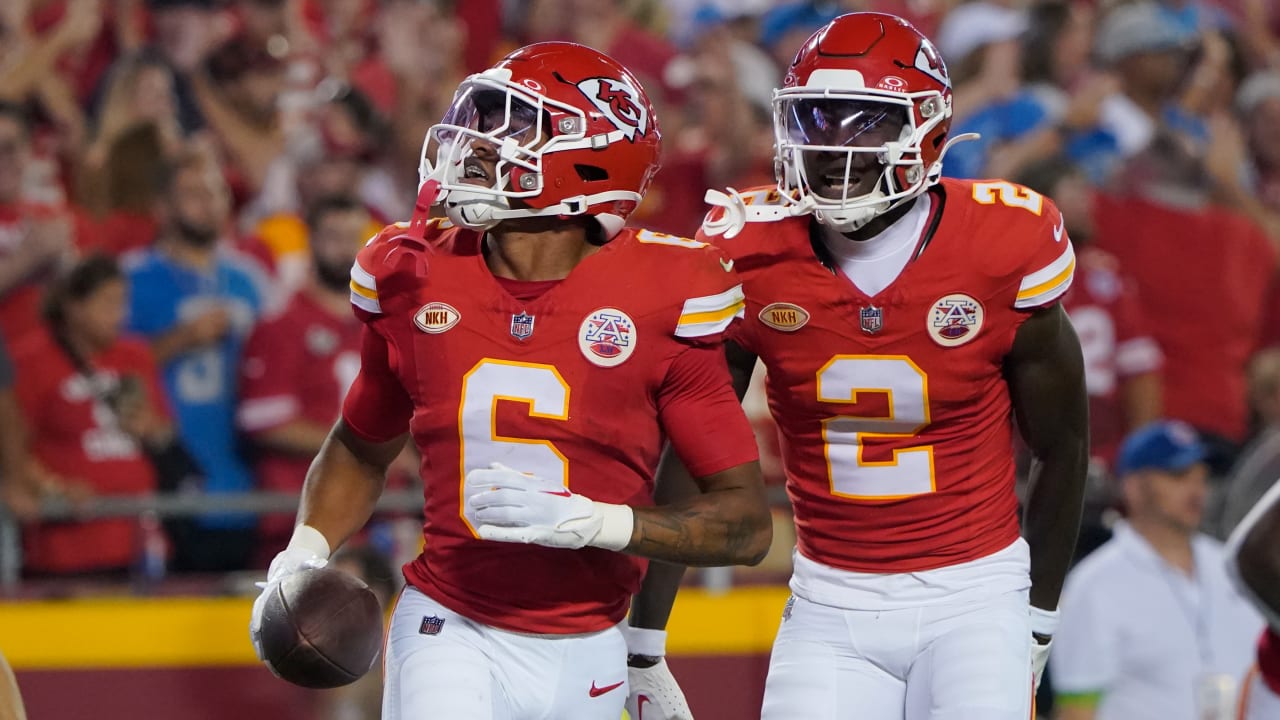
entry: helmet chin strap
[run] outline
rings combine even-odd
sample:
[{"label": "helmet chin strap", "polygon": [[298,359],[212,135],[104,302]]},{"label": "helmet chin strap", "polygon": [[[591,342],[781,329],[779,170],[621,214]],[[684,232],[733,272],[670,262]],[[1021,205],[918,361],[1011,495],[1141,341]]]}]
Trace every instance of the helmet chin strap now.
[{"label": "helmet chin strap", "polygon": [[444,201],[447,215],[454,223],[472,230],[489,230],[500,222],[507,219],[555,216],[573,216],[587,214],[589,208],[594,205],[618,202],[633,202],[638,204],[644,196],[633,191],[617,190],[565,198],[558,203],[544,208],[511,208],[508,198],[479,190],[458,189],[455,185],[448,193]]}]

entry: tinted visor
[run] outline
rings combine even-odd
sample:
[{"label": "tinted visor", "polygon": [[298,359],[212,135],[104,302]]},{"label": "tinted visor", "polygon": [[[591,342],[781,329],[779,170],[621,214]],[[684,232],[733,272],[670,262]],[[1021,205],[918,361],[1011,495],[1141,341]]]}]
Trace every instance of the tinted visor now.
[{"label": "tinted visor", "polygon": [[[539,137],[538,126],[539,111],[535,107],[503,90],[468,85],[461,88],[443,119],[442,124],[462,127],[497,139],[514,138],[521,145],[528,144]],[[436,129],[437,138],[442,144],[453,141],[456,132],[448,128]]]},{"label": "tinted visor", "polygon": [[907,121],[907,107],[902,105],[865,100],[829,98],[783,100],[782,120],[786,136],[795,144],[802,145],[844,147],[877,147],[900,140],[903,129]]}]

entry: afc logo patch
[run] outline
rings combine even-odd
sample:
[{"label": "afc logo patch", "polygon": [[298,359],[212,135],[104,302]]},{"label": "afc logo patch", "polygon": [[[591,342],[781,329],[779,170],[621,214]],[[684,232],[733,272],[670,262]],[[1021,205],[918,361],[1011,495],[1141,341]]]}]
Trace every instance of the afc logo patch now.
[{"label": "afc logo patch", "polygon": [[964,294],[957,293],[944,296],[933,303],[928,313],[927,324],[928,333],[935,342],[944,347],[955,347],[972,341],[982,328],[985,312],[981,303],[974,298]]},{"label": "afc logo patch", "polygon": [[510,330],[511,335],[522,342],[532,335],[534,330],[535,316],[522,312],[512,316]]},{"label": "afc logo patch", "polygon": [[633,320],[624,312],[615,308],[601,308],[588,315],[581,324],[579,332],[579,344],[584,357],[595,365],[603,367],[614,367],[625,361],[634,351],[637,339]]},{"label": "afc logo patch", "polygon": [[438,616],[431,615],[429,616],[424,616],[419,630],[420,634],[427,635],[439,635],[441,632],[446,619]]}]

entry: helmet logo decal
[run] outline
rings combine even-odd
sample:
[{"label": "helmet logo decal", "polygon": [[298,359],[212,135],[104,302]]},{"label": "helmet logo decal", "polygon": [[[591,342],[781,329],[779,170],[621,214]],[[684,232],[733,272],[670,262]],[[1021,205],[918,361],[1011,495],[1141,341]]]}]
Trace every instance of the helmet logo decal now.
[{"label": "helmet logo decal", "polygon": [[918,50],[914,62],[914,68],[933,78],[950,89],[950,82],[944,66],[938,56],[936,49],[929,43],[923,41]]},{"label": "helmet logo decal", "polygon": [[899,77],[895,76],[885,76],[877,83],[876,88],[882,90],[894,92],[905,93],[907,86],[906,81]]},{"label": "helmet logo decal", "polygon": [[628,140],[634,141],[637,133],[642,136],[646,133],[649,120],[647,110],[637,90],[629,84],[615,79],[603,77],[593,77],[579,82],[577,86],[599,111],[624,133]]}]

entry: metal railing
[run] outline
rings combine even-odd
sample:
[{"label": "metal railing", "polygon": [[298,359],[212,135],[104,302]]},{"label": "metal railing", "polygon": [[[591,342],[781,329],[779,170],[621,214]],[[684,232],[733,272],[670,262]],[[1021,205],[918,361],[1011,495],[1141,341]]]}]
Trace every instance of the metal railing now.
[{"label": "metal railing", "polygon": [[[39,509],[39,519],[55,521],[140,517],[149,512],[161,518],[189,517],[215,513],[296,513],[299,497],[297,493],[263,492],[253,492],[217,494],[189,493],[96,497],[78,507],[62,498],[49,498]],[[21,526],[17,519],[0,503],[0,587],[7,591],[15,587],[20,577],[22,557]],[[420,489],[385,491],[377,502],[376,512],[419,512],[424,499]]]},{"label": "metal railing", "polygon": [[[189,493],[95,497],[80,506],[75,506],[64,498],[49,498],[40,506],[39,515],[40,520],[60,521],[111,518],[139,518],[149,512],[161,518],[177,518],[219,513],[250,513],[255,514],[296,513],[300,496],[296,493],[253,491],[241,493]],[[0,590],[7,592],[13,590],[20,579],[22,560],[21,523],[0,502]],[[421,488],[385,491],[377,501],[375,512],[419,512],[424,501]],[[732,568],[701,568],[700,580],[705,587],[714,591],[726,591],[732,586]],[[770,487],[771,503],[785,505],[787,501],[783,487]]]}]

